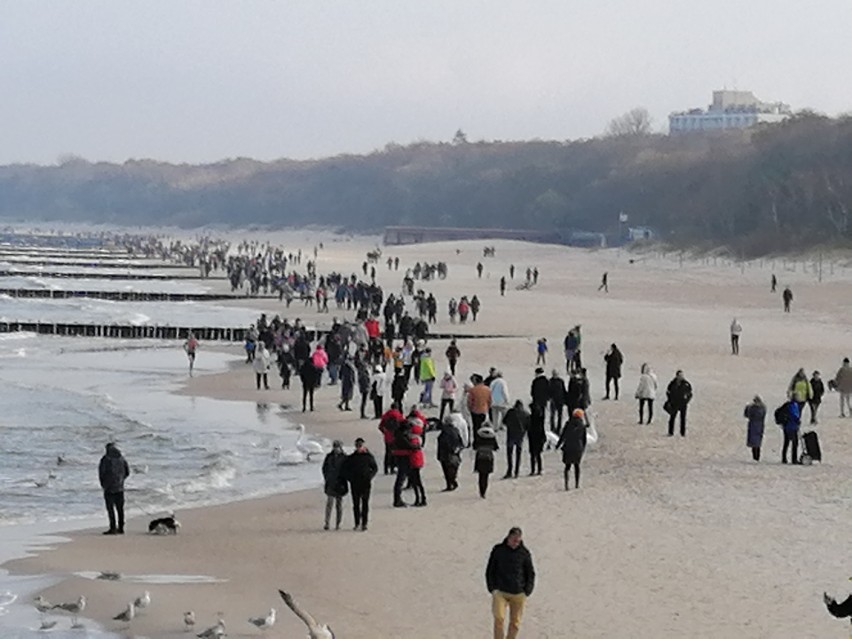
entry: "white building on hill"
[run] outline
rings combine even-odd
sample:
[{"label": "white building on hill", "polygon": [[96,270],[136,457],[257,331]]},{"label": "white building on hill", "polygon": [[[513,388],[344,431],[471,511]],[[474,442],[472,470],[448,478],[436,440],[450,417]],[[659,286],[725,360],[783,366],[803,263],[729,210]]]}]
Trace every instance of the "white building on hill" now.
[{"label": "white building on hill", "polygon": [[747,128],[759,123],[773,123],[782,121],[792,114],[789,105],[780,102],[772,103],[761,102],[749,91],[720,90],[713,92],[713,102],[707,110],[693,109],[683,112],[672,113],[669,117],[670,134],[716,131]]}]

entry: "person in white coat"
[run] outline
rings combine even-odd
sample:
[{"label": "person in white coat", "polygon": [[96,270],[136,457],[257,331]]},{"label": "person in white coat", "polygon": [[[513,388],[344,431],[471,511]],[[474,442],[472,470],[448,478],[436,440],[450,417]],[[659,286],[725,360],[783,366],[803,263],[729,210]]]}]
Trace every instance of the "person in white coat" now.
[{"label": "person in white coat", "polygon": [[268,377],[268,372],[271,362],[271,355],[263,342],[259,342],[255,357],[252,363],[256,378],[256,385],[258,390],[260,390],[262,381],[265,390],[269,390]]},{"label": "person in white coat", "polygon": [[495,377],[490,384],[491,398],[491,422],[496,430],[501,430],[503,426],[503,419],[510,406],[510,397],[508,387],[504,379],[501,371],[495,371]]},{"label": "person in white coat", "polygon": [[638,424],[643,424],[644,410],[646,404],[648,408],[648,413],[647,424],[651,423],[653,416],[653,408],[658,386],[658,381],[656,376],[647,363],[642,363],[641,372],[638,385],[635,396],[639,401],[639,419]]},{"label": "person in white coat", "polygon": [[387,375],[381,366],[376,365],[371,380],[371,385],[370,396],[373,402],[374,408],[374,415],[375,419],[380,419],[383,413],[384,400],[385,396],[389,394],[389,388]]}]

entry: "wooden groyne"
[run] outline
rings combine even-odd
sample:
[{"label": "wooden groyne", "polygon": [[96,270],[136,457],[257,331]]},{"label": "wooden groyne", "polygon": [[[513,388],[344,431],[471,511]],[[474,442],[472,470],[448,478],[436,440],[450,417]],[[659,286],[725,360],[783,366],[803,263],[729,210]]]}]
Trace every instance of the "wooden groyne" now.
[{"label": "wooden groyne", "polygon": [[243,294],[219,293],[190,293],[168,292],[119,291],[111,290],[68,290],[44,289],[0,288],[0,294],[15,298],[34,299],[66,299],[81,298],[100,299],[114,301],[151,302],[173,302],[239,300],[278,299],[278,295],[259,295],[247,296]]},{"label": "wooden groyne", "polygon": [[[70,336],[105,338],[183,340],[192,332],[200,341],[213,341],[244,342],[248,331],[248,327],[172,326],[146,325],[44,322],[20,321],[1,321],[0,326],[0,333],[27,332],[43,335]],[[441,333],[427,335],[429,340],[506,339],[517,337],[509,335],[472,335]],[[328,333],[328,328],[311,328],[306,331],[312,341]]]},{"label": "wooden groyne", "polygon": [[151,273],[144,270],[118,273],[86,272],[64,272],[58,271],[52,272],[35,270],[31,271],[15,269],[0,269],[0,277],[23,276],[80,279],[140,280],[226,280],[225,276],[212,276],[205,278],[201,278],[196,269],[196,275]]},{"label": "wooden groyne", "polygon": [[90,260],[83,258],[76,258],[68,259],[47,257],[34,259],[26,259],[22,257],[0,255],[0,262],[22,265],[43,266],[71,266],[85,268],[107,268],[146,269],[192,269],[197,271],[199,267],[191,267],[183,264],[159,262],[132,262],[128,257],[112,260],[101,258]]}]

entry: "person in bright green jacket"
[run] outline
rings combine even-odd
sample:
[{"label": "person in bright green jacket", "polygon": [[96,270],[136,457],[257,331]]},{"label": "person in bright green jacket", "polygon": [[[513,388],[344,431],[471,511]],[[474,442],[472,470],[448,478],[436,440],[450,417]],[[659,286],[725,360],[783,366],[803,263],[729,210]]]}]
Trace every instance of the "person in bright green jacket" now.
[{"label": "person in bright green jacket", "polygon": [[435,364],[432,355],[431,348],[426,348],[421,355],[419,365],[419,378],[424,387],[420,397],[420,401],[423,406],[436,407],[432,400],[432,390],[436,376]]},{"label": "person in bright green jacket", "polygon": [[799,406],[800,414],[805,404],[813,397],[812,388],[804,369],[801,367],[792,379],[788,388],[788,393],[789,399],[796,402]]}]

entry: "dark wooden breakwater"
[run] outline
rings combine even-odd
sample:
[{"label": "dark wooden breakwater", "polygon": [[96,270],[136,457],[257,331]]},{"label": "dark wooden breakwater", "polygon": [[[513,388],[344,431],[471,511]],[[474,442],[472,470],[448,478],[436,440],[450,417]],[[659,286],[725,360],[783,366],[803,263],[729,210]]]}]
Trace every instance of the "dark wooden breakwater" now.
[{"label": "dark wooden breakwater", "polygon": [[243,294],[215,293],[144,292],[139,291],[91,290],[22,289],[18,288],[0,288],[0,294],[15,298],[60,299],[85,298],[100,299],[114,301],[128,301],[175,302],[198,301],[242,300],[247,301],[259,299],[277,299],[278,295],[261,295],[247,296]]},{"label": "dark wooden breakwater", "polygon": [[179,274],[151,273],[144,270],[115,273],[91,272],[63,272],[59,271],[51,272],[40,270],[24,270],[16,269],[0,269],[0,277],[20,276],[24,277],[33,276],[38,277],[61,278],[88,279],[133,280],[195,280],[199,281],[210,280],[226,280],[225,276],[213,276],[206,278],[201,278],[197,273],[193,275]]},{"label": "dark wooden breakwater", "polygon": [[[191,331],[200,341],[214,341],[241,342],[245,340],[248,331],[248,327],[208,327],[202,326],[188,327],[148,325],[65,323],[49,323],[26,321],[0,321],[0,334],[14,332],[29,332],[41,335],[74,336],[108,338],[179,340],[186,339]],[[474,335],[452,334],[432,334],[427,337],[431,340],[502,339],[515,337],[508,335]],[[330,329],[314,328],[306,331],[312,341],[328,333]]]},{"label": "dark wooden breakwater", "polygon": [[115,268],[138,269],[191,269],[197,272],[199,267],[191,267],[183,264],[156,262],[130,262],[128,258],[117,258],[113,260],[106,258],[91,259],[81,258],[68,259],[54,258],[24,259],[23,257],[0,255],[0,261],[11,264],[39,266],[72,266],[86,268]]}]

